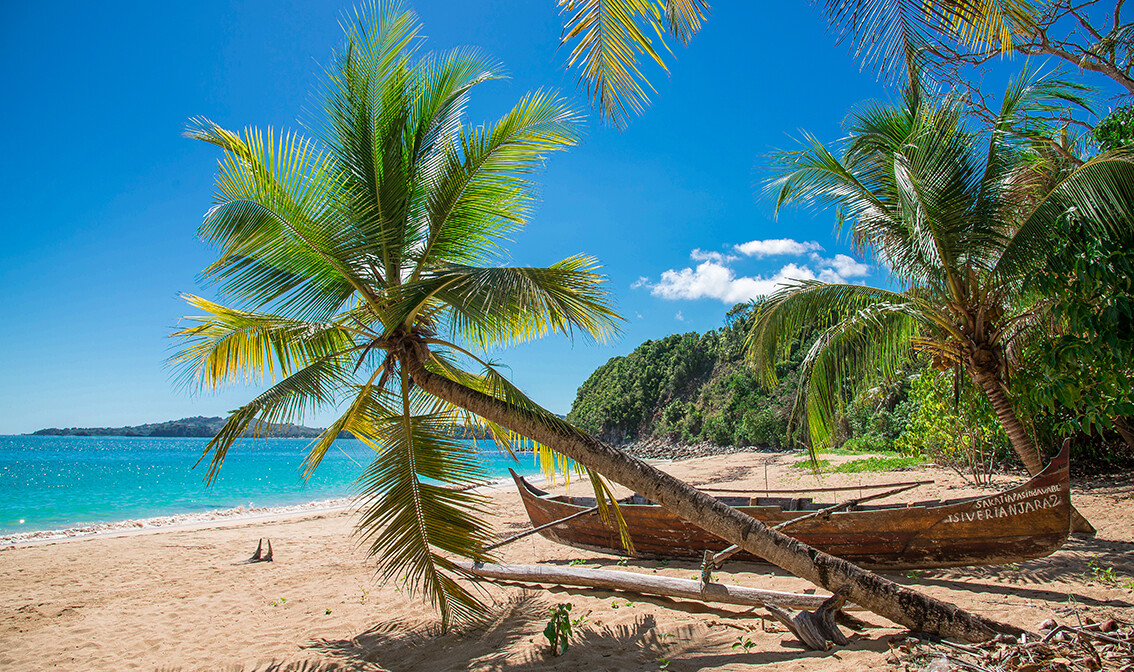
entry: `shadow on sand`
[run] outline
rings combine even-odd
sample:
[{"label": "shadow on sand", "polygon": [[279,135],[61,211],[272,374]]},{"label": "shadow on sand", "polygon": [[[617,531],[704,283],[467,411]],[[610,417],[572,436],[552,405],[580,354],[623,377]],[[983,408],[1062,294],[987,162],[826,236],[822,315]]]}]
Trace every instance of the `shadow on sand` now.
[{"label": "shadow on sand", "polygon": [[971,567],[885,574],[891,579],[916,589],[918,585],[938,586],[971,593],[1014,595],[1030,600],[1040,600],[1052,603],[1064,603],[1071,599],[1083,605],[1129,608],[1134,606],[1129,599],[1102,600],[1082,594],[1076,587],[1092,583],[1120,587],[1119,582],[1134,575],[1134,544],[1093,538],[1072,537],[1060,551],[1048,557],[1000,566]]},{"label": "shadow on sand", "polygon": [[[541,632],[547,620],[548,601],[543,593],[527,593],[497,608],[490,620],[443,636],[434,629],[412,629],[397,620],[379,624],[349,640],[321,640],[309,646],[306,652],[332,661],[345,670],[386,670],[390,672],[479,670],[501,672],[535,669],[556,671],[593,670],[654,670],[665,660],[668,670],[682,671],[733,665],[755,665],[796,660],[807,666],[807,659],[824,657],[854,650],[887,651],[886,636],[872,639],[852,634],[850,646],[827,653],[809,651],[789,636],[779,645],[765,634],[759,646],[748,651],[730,649],[744,628],[710,627],[699,621],[662,633],[652,615],[637,615],[629,622],[610,624],[584,623],[577,627],[569,649],[562,656],[551,657]],[[666,609],[683,608],[688,604],[664,600]]]}]

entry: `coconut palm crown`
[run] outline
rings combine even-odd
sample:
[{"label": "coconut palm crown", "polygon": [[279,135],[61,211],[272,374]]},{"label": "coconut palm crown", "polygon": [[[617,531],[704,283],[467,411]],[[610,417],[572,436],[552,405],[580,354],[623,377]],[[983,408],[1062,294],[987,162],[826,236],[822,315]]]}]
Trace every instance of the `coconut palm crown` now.
[{"label": "coconut palm crown", "polygon": [[188,136],[222,147],[215,203],[200,228],[200,237],[218,248],[220,258],[202,274],[231,306],[187,294],[186,301],[203,314],[175,334],[184,346],[172,359],[188,383],[206,389],[250,379],[271,383],[265,391],[233,412],[205,452],[211,481],[230,447],[247,432],[259,434],[268,423],[292,422],[319,408],[342,413],[313,444],[303,466],[309,475],[341,432],[348,431],[375,451],[360,479],[362,515],[358,526],[386,578],[396,577],[425,594],[440,610],[443,626],[481,611],[478,601],[455,580],[451,555],[485,560],[483,549],[493,536],[482,519],[487,499],[452,485],[481,481],[485,474],[476,454],[458,436],[461,425],[487,427],[505,446],[514,435],[422,390],[407,373],[406,357],[446,378],[553,423],[559,421],[528,399],[486,360],[485,352],[554,332],[602,340],[617,332],[618,322],[593,259],[576,255],[546,268],[502,267],[503,243],[525,223],[535,194],[529,175],[539,169],[548,154],[576,144],[580,119],[562,100],[545,91],[528,94],[496,122],[470,128],[461,120],[471,89],[499,76],[500,68],[475,49],[420,55],[417,17],[396,3],[384,3],[346,21],[346,44],[330,66],[313,139],[252,129],[237,135],[205,119],[194,120]]},{"label": "coconut palm crown", "polygon": [[1131,228],[1134,216],[1134,152],[1107,152],[1081,162],[1067,162],[1033,120],[1047,116],[1053,105],[1082,102],[1077,90],[1056,79],[1025,73],[1007,88],[997,116],[990,125],[969,128],[961,100],[927,95],[912,76],[902,105],[871,104],[851,114],[847,123],[848,136],[833,150],[807,135],[800,150],[780,152],[772,161],[778,176],[769,184],[778,209],[789,202],[837,207],[838,228],[848,230],[853,244],[888,268],[902,289],[891,290],[846,284],[796,281],[765,300],[749,337],[749,353],[766,382],[775,382],[775,363],[789,347],[793,333],[817,323],[821,334],[806,356],[800,389],[799,415],[806,419],[813,448],[828,443],[839,404],[879,374],[888,375],[912,350],[926,354],[939,369],[967,375],[986,392],[1019,457],[1033,474],[1042,467],[1038,454],[1010,402],[1006,389],[1016,343],[1035,327],[1046,305],[1043,297],[1029,296],[1025,280],[1058,251],[1063,218],[1078,219],[1093,235],[1108,236]]}]

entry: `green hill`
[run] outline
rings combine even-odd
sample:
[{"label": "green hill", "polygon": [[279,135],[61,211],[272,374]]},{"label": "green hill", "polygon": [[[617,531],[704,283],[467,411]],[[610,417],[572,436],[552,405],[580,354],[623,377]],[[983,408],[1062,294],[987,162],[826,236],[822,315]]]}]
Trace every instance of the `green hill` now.
[{"label": "green hill", "polygon": [[795,395],[799,364],[805,349],[797,346],[790,360],[779,365],[780,384],[771,391],[765,390],[744,360],[744,343],[751,317],[752,305],[740,304],[728,312],[724,327],[702,334],[693,333],[677,334],[658,340],[647,341],[625,357],[615,357],[595,371],[579,389],[567,419],[602,440],[614,443],[639,442],[654,439],[668,439],[687,444],[710,442],[717,445],[758,446],[782,446],[786,443],[787,425]]}]

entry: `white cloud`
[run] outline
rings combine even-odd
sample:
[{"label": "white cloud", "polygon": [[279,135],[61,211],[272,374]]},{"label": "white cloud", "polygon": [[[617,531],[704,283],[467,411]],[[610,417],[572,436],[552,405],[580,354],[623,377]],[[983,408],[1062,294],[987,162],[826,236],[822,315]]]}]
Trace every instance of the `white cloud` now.
[{"label": "white cloud", "polygon": [[816,264],[831,267],[841,278],[865,277],[871,273],[872,269],[870,265],[859,262],[852,257],[844,254],[838,254],[832,259],[824,259],[813,254],[813,259]]},{"label": "white cloud", "polygon": [[731,255],[725,255],[719,252],[709,251],[704,251],[698,248],[693,250],[689,256],[695,261],[712,261],[718,264],[729,264],[738,258]]},{"label": "white cloud", "polygon": [[714,298],[730,305],[772,293],[780,286],[791,280],[800,279],[815,279],[815,274],[807,267],[788,263],[772,276],[738,277],[732,269],[712,261],[705,261],[694,269],[668,270],[663,273],[659,282],[650,286],[651,294],[670,300],[687,299]]},{"label": "white cloud", "polygon": [[[631,287],[635,289],[645,287],[655,296],[670,300],[716,299],[730,305],[768,295],[794,280],[818,280],[830,283],[847,283],[848,279],[868,276],[872,271],[872,267],[844,254],[836,254],[834,258],[825,258],[814,251],[821,248],[816,242],[802,243],[789,239],[751,241],[734,247],[739,251],[750,256],[766,256],[777,254],[799,256],[810,252],[808,266],[789,262],[771,275],[739,276],[730,265],[739,259],[735,256],[695,249],[690,255],[693,260],[702,262],[695,267],[664,271],[657,283],[651,283],[648,277],[640,277]],[[675,319],[684,319],[679,311]]]},{"label": "white cloud", "polygon": [[775,239],[755,240],[733,246],[735,250],[747,256],[760,258],[779,255],[798,256],[824,249],[816,241],[802,242],[787,238],[783,239]]},{"label": "white cloud", "polygon": [[824,269],[821,269],[817,279],[823,282],[837,284],[841,284],[845,283],[845,278],[838,274],[834,269],[828,268]]},{"label": "white cloud", "polygon": [[678,311],[675,315],[675,319],[678,321],[685,321],[685,319],[682,313],[682,311]]}]

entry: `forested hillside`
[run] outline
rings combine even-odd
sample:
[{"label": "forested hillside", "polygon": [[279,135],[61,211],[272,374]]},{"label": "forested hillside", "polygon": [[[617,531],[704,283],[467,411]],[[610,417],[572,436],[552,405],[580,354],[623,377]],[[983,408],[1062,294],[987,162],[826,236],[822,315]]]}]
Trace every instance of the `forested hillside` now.
[{"label": "forested hillside", "polygon": [[[710,443],[720,446],[801,447],[807,434],[795,428],[790,442],[786,436],[798,385],[800,364],[812,342],[809,336],[795,342],[788,360],[776,365],[780,383],[770,391],[763,388],[745,357],[745,341],[753,316],[753,304],[739,304],[727,313],[723,327],[703,334],[685,333],[645,342],[625,357],[615,357],[599,368],[580,387],[567,420],[611,443],[638,443],[661,439],[687,444]],[[902,363],[892,377],[868,381],[855,397],[844,399],[834,436],[835,447],[860,451],[890,450],[921,455],[968,472],[985,472],[1014,458],[1005,433],[985,395],[966,377],[939,370],[916,358]],[[1017,371],[1012,382],[1017,392],[1018,406],[1042,451],[1051,454],[1070,436],[1078,468],[1118,468],[1134,463],[1133,445],[1124,439],[1130,411],[1129,356],[1108,354],[1131,352],[1129,331],[1116,334],[1101,327],[1094,332],[1083,326],[1082,332],[1103,334],[1087,341],[1068,335],[1055,342],[1038,341],[1023,352],[1029,367]],[[1079,305],[1063,298],[1060,309],[1070,312]],[[1097,313],[1082,308],[1074,313],[1087,320]],[[1110,255],[1129,262],[1134,253],[1122,252]],[[1081,364],[1085,352],[1090,353],[1093,369]]]},{"label": "forested hillside", "polygon": [[595,371],[579,389],[567,420],[604,440],[618,443],[653,438],[668,438],[687,443],[707,441],[720,445],[784,445],[798,378],[797,371],[804,349],[798,346],[790,360],[779,366],[780,384],[771,391],[765,390],[744,360],[744,344],[753,306],[742,303],[727,313],[725,327],[705,333],[675,334],[659,340],[645,342],[627,356],[614,358]]}]

